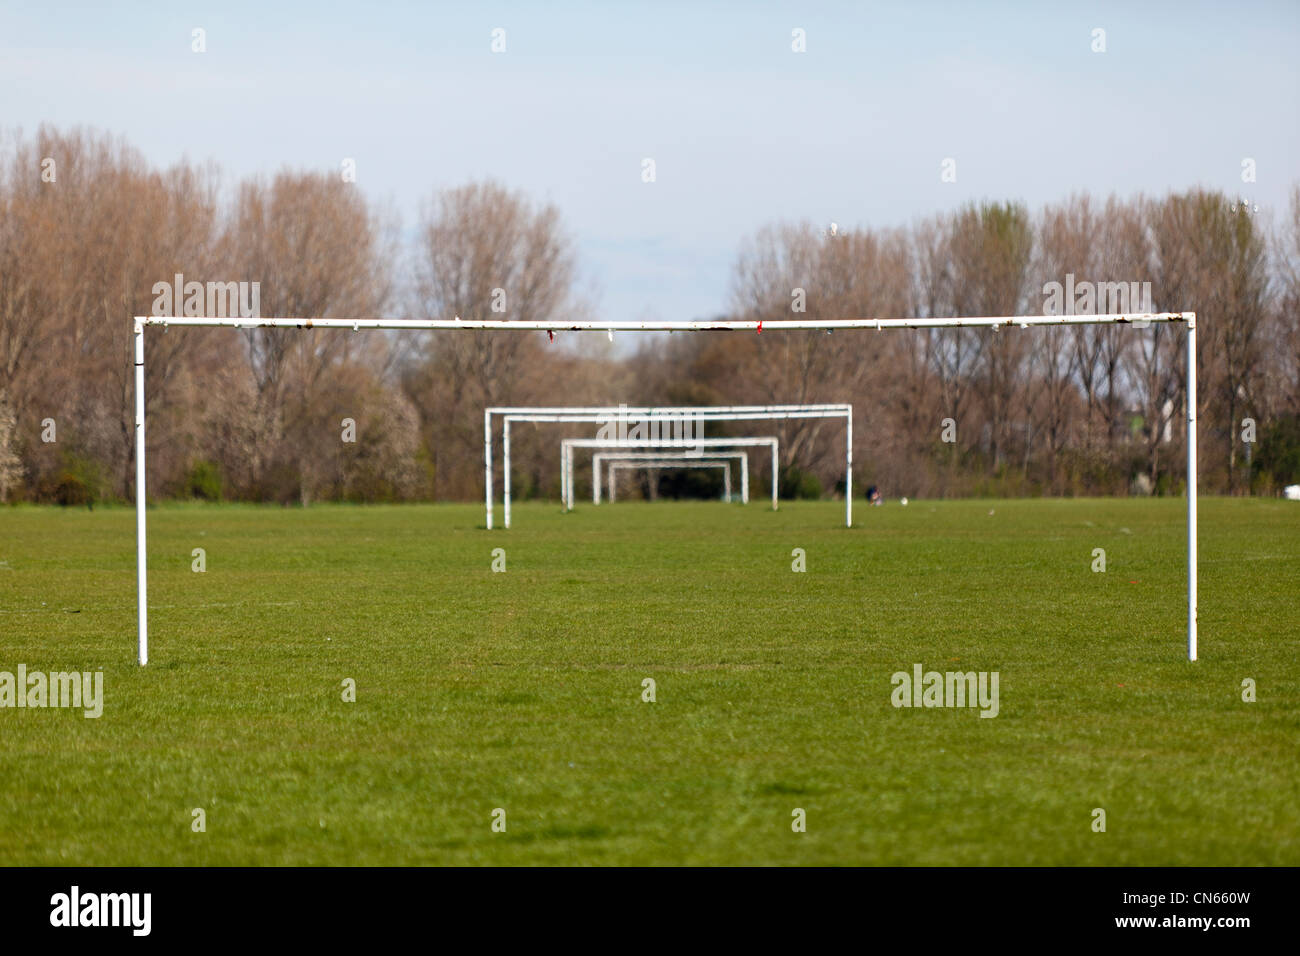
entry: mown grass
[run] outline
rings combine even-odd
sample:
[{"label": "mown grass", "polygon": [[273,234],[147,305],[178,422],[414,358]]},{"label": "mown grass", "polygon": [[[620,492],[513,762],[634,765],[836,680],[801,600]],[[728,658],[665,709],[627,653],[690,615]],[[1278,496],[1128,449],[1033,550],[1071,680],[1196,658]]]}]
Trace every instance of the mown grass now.
[{"label": "mown grass", "polygon": [[[966,501],[856,508],[856,528],[842,528],[842,503],[789,503],[779,512],[713,503],[624,503],[562,515],[550,504],[516,505],[513,530],[486,532],[476,506],[347,507],[164,506],[150,512],[151,664],[135,666],[134,517],[130,510],[6,509],[0,513],[0,670],[103,669],[106,703],[98,721],[70,711],[0,709],[0,864],[1081,864],[1300,864],[1300,624],[1300,506],[1280,501],[1205,499],[1201,511],[1201,661],[1185,660],[1183,503],[1177,500]],[[1000,672],[1000,715],[989,720],[968,709],[894,709],[890,676],[913,667]],[[791,573],[792,548],[807,551],[807,573]],[[494,547],[506,549],[507,572],[490,571]],[[207,832],[191,832],[193,808],[206,810]],[[806,810],[807,833],[791,832],[793,809]],[[1093,548],[1105,548],[1107,572],[1092,573]],[[190,571],[196,547],[206,549],[207,572]],[[356,680],[357,702],[342,702],[343,679]],[[507,831],[491,831],[493,809],[505,808]],[[1106,833],[1092,831],[1094,807],[1107,811]],[[1256,681],[1258,701],[1242,702],[1243,679]],[[643,679],[654,678],[657,701],[643,703]]]}]

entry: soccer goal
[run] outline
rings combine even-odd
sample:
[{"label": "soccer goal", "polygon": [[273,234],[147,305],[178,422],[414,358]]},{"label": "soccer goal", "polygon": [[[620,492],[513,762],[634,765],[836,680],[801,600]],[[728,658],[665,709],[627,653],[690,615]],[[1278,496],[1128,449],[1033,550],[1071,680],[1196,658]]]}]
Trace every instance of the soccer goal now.
[{"label": "soccer goal", "polygon": [[622,471],[658,471],[666,469],[720,469],[723,477],[723,489],[721,500],[730,503],[732,496],[732,463],[728,461],[718,461],[706,459],[685,463],[681,460],[656,460],[632,461],[617,459],[609,464],[609,500],[612,504],[616,500],[617,490],[617,476]]},{"label": "soccer goal", "polygon": [[[575,498],[572,485],[574,473],[572,447],[568,444],[574,439],[562,440],[560,465],[562,506],[568,511],[573,510]],[[748,503],[748,452],[730,452],[711,449],[710,456],[716,458],[735,458],[741,461],[743,497],[743,503]],[[602,477],[600,469],[600,461],[613,457],[618,453],[596,451],[593,455],[593,504],[600,505],[602,494]],[[679,451],[670,449],[657,452],[645,452],[640,455],[628,453],[620,457],[634,458],[642,456],[670,459],[692,459],[704,453],[702,448]],[[773,477],[773,511],[777,508],[776,480],[779,451],[779,440],[772,436],[771,441]],[[640,447],[629,442],[629,447]]]},{"label": "soccer goal", "polygon": [[[706,458],[701,458],[699,454],[692,452],[678,452],[669,450],[658,452],[598,452],[593,453],[592,478],[593,504],[600,505],[602,496],[602,472],[607,465],[641,461],[666,463],[658,467],[672,467],[671,463],[676,462],[678,468],[694,468],[721,462],[730,465],[733,461],[738,465],[741,477],[741,504],[749,504],[749,473],[747,452],[713,452]],[[726,485],[730,487],[731,469],[727,468],[724,474]],[[613,483],[609,484],[612,502]],[[732,495],[728,491],[725,496],[729,501]]]},{"label": "soccer goal", "polygon": [[[1044,315],[964,317],[927,317],[908,319],[831,319],[656,321],[583,320],[557,323],[540,320],[420,320],[321,318],[240,318],[197,316],[136,316],[133,325],[134,347],[137,564],[138,660],[141,665],[148,663],[147,590],[145,367],[145,331],[151,326],[254,328],[284,328],[334,330],[470,331],[489,330],[504,333],[575,331],[681,332],[702,331],[770,331],[896,330],[930,328],[965,328],[999,330],[1016,335],[1015,329],[1095,324],[1145,327],[1153,323],[1181,323],[1185,325],[1185,383],[1187,467],[1186,553],[1187,557],[1187,657],[1194,662],[1198,656],[1197,627],[1197,585],[1196,312],[1164,312],[1160,313],[1112,313],[1097,315]],[[488,518],[491,527],[490,409],[485,412]],[[846,503],[851,506],[851,443],[847,446]],[[849,443],[852,434],[850,410]]]},{"label": "soccer goal", "polygon": [[561,445],[561,473],[564,504],[569,511],[575,507],[574,452],[578,449],[606,450],[611,449],[646,448],[661,450],[679,449],[698,455],[709,453],[718,448],[737,448],[766,447],[770,449],[772,465],[771,493],[773,511],[778,509],[778,438],[769,436],[742,438],[705,438],[686,440],[668,439],[637,441],[621,441],[617,439],[563,439]]},{"label": "soccer goal", "polygon": [[[493,528],[493,419],[502,417],[503,475],[503,517],[506,530],[511,527],[511,480],[510,450],[511,424],[518,422],[547,423],[594,423],[601,426],[597,437],[628,439],[685,438],[689,429],[702,438],[704,423],[712,421],[756,421],[810,419],[843,419],[845,424],[845,526],[852,526],[852,405],[847,403],[829,404],[723,406],[621,406],[553,408],[501,407],[484,409],[485,519],[488,530]],[[562,493],[562,500],[569,509],[573,507],[571,494]],[[657,328],[668,326],[677,327],[674,323],[649,323]],[[694,323],[701,328],[717,328],[722,326]],[[562,474],[562,490],[568,478]]]}]

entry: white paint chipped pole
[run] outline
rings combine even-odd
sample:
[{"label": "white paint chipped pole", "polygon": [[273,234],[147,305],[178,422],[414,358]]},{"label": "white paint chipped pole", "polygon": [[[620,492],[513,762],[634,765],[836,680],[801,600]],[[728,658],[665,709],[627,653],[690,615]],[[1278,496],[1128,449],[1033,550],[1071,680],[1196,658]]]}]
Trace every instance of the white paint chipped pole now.
[{"label": "white paint chipped pole", "polygon": [[439,330],[576,331],[774,331],[851,329],[868,330],[912,329],[946,327],[987,328],[995,326],[1020,327],[1183,322],[1195,316],[1195,312],[1165,312],[1161,313],[1110,313],[1095,315],[1041,315],[941,318],[882,319],[715,320],[667,321],[578,320],[562,322],[539,320],[474,320],[339,318],[299,318],[283,317],[243,318],[182,316],[170,317],[143,316],[136,319],[148,325],[187,327],[214,326],[250,329],[255,328],[342,329]]},{"label": "white paint chipped pole", "polygon": [[570,511],[574,508],[573,497],[571,487],[573,479],[573,472],[572,470],[573,464],[571,451],[567,459],[562,462],[562,505],[565,512]]},{"label": "white paint chipped pole", "polygon": [[503,522],[504,528],[509,529],[511,525],[511,455],[510,432],[510,421],[506,418],[503,429],[503,491],[504,495],[503,508]]},{"label": "white paint chipped pole", "polygon": [[492,442],[491,419],[489,412],[485,409],[484,420],[485,464],[485,485],[486,529],[491,530],[493,526],[493,509]]},{"label": "white paint chipped pole", "polygon": [[[778,510],[778,473],[777,446],[773,443],[772,450],[771,473],[771,505],[774,512]],[[851,508],[851,497],[847,506]]]},{"label": "white paint chipped pole", "polygon": [[846,528],[852,528],[852,436],[853,432],[852,407],[850,405],[846,426],[846,453],[845,476],[846,520]]},{"label": "white paint chipped pole", "polygon": [[491,531],[491,416],[484,410],[484,497],[486,505],[487,519],[487,531]]},{"label": "white paint chipped pole", "polygon": [[142,666],[148,663],[147,608],[147,577],[146,495],[147,491],[146,468],[144,333],[144,325],[138,317],[134,323],[136,494],[138,635],[138,662]]}]

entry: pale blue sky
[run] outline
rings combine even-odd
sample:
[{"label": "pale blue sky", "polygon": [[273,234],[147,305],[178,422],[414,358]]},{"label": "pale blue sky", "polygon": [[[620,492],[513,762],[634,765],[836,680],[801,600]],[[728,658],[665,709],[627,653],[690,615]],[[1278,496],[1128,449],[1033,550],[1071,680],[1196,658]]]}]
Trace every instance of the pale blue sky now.
[{"label": "pale blue sky", "polygon": [[[1279,206],[1300,174],[1300,2],[1168,3],[458,3],[19,3],[0,1],[0,126],[89,124],[119,133],[161,166],[181,158],[217,161],[232,178],[287,166],[337,171],[343,156],[356,158],[360,187],[396,208],[408,229],[431,191],[489,176],[561,207],[604,317],[684,319],[714,315],[727,306],[731,268],[741,241],[765,223],[780,219],[891,227],[978,198],[1021,199],[1036,207],[1078,191],[1158,194],[1199,184],[1244,195],[1265,208]],[[957,161],[957,183],[940,182],[940,163],[948,156]],[[207,53],[190,52],[193,27],[206,29]],[[1257,160],[1257,183],[1240,181],[1245,156]],[[505,28],[507,52],[491,53],[491,30]],[[791,30],[806,30],[807,53],[791,52]],[[657,183],[641,183],[641,160],[657,163]],[[1091,52],[1092,30],[1106,30],[1106,53]]]}]

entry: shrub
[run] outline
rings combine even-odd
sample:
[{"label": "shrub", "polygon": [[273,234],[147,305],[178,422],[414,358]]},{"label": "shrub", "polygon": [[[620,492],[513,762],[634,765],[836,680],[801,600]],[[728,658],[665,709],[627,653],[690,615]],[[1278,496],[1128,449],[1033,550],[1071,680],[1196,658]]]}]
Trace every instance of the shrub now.
[{"label": "shrub", "polygon": [[223,497],[223,478],[218,464],[208,460],[201,460],[194,463],[186,476],[183,488],[183,494],[190,498],[209,501],[220,501]]},{"label": "shrub", "polygon": [[61,466],[49,491],[49,497],[59,504],[65,506],[78,506],[83,505],[92,510],[96,501],[102,499],[104,492],[104,481],[99,463],[93,459],[73,452],[64,452]]},{"label": "shrub", "polygon": [[797,499],[817,499],[821,498],[823,490],[822,484],[815,474],[806,472],[794,465],[782,467],[779,474],[778,485],[780,498],[788,500]]}]

